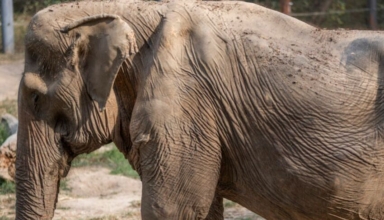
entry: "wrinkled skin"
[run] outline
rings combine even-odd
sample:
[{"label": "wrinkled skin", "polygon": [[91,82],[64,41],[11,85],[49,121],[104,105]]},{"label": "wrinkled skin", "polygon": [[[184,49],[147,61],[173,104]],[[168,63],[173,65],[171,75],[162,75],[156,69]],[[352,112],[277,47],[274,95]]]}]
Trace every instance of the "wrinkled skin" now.
[{"label": "wrinkled skin", "polygon": [[384,189],[383,130],[384,32],[319,30],[292,18],[253,4],[234,2],[184,2],[180,3],[117,1],[106,2],[80,2],[53,6],[40,12],[31,20],[26,39],[26,57],[25,72],[20,84],[19,99],[19,131],[16,167],[17,195],[17,219],[50,219],[54,212],[60,178],[66,175],[72,159],[79,154],[93,151],[103,144],[113,141],[139,173],[143,182],[142,205],[142,219],[222,219],[222,198],[229,198],[268,219],[383,219]]}]

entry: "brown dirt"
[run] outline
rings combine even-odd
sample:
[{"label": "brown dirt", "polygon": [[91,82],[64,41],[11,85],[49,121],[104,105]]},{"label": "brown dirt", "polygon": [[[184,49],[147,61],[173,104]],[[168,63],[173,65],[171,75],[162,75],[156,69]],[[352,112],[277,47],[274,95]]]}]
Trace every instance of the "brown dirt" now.
[{"label": "brown dirt", "polygon": [[63,219],[84,219],[101,218],[106,219],[110,218],[117,219],[139,219],[140,213],[141,185],[141,181],[122,176],[111,175],[109,170],[105,168],[95,167],[82,167],[71,170],[65,181],[68,189],[61,193],[60,193],[58,205],[54,219],[60,220]]},{"label": "brown dirt", "polygon": [[6,99],[17,99],[17,95],[19,82],[20,81],[24,66],[24,61],[22,60],[17,60],[19,61],[2,64],[0,66],[0,101],[2,101]]},{"label": "brown dirt", "polygon": [[[63,181],[65,185],[62,189],[59,195],[58,204],[55,213],[54,220],[118,220],[122,219],[135,220],[140,220],[140,212],[141,186],[141,181],[122,176],[111,175],[109,169],[97,167],[81,167],[79,168],[72,168],[68,175]],[[229,201],[225,201],[225,219],[230,220],[234,219],[261,220],[264,218],[259,217],[253,213],[235,203]],[[0,217],[14,219],[15,215],[15,194],[0,195]]]}]

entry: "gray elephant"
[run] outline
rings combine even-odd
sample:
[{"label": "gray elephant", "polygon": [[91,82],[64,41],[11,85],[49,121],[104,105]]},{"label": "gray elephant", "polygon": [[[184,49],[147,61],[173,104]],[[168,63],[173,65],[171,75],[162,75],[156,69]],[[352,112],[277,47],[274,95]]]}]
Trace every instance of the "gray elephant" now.
[{"label": "gray elephant", "polygon": [[55,5],[41,11],[33,17],[26,35],[26,64],[19,91],[19,123],[16,168],[17,196],[17,219],[49,219],[53,217],[60,178],[67,174],[72,159],[80,154],[90,152],[109,142],[113,141],[139,173],[143,184],[141,210],[143,219],[222,219],[223,208],[222,199],[227,198],[238,203],[268,219],[384,219],[384,135],[383,131],[384,115],[384,32],[320,30],[290,17],[254,4],[239,2],[150,2],[116,0],[112,1],[89,1]]}]

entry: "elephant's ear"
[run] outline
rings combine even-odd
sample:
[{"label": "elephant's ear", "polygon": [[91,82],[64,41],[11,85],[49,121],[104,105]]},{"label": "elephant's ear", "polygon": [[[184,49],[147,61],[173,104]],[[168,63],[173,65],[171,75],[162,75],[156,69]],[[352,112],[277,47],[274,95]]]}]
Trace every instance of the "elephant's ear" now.
[{"label": "elephant's ear", "polygon": [[74,32],[70,35],[74,37],[70,49],[70,53],[72,65],[82,73],[88,92],[92,99],[98,103],[100,111],[104,109],[115,79],[121,65],[126,60],[128,56],[133,54],[138,51],[134,34],[132,28],[118,16],[114,15],[102,15],[90,16],[74,22],[68,25],[61,30],[62,33]]}]

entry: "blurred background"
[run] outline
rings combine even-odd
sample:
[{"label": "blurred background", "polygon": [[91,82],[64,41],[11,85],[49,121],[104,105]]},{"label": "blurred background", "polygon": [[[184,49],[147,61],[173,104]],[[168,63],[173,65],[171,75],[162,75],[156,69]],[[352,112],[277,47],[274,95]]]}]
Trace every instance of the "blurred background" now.
[{"label": "blurred background", "polygon": [[248,2],[253,2],[275,10],[281,11],[315,26],[330,29],[336,28],[355,29],[384,29],[384,0],[248,0]]}]

